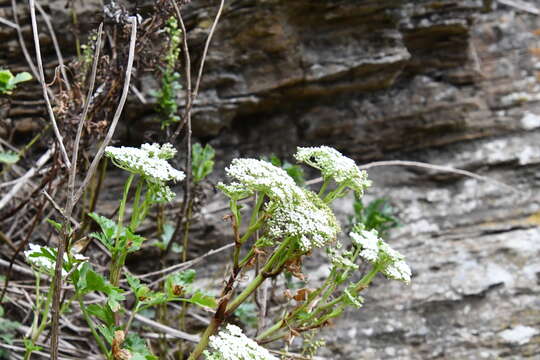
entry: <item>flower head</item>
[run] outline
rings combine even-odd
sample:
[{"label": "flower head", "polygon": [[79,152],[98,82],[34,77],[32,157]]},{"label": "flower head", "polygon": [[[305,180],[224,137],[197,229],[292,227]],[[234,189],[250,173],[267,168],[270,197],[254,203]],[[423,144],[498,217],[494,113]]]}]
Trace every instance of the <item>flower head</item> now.
[{"label": "flower head", "polygon": [[[297,200],[291,203],[277,206],[268,222],[269,230],[269,234],[275,238],[283,238],[293,236],[298,237],[301,249],[304,251],[308,251],[314,248],[322,247],[334,241],[340,230],[340,226],[331,209],[315,194],[308,190],[300,189],[302,196]],[[267,207],[272,207],[274,203],[270,202]]]},{"label": "flower head", "polygon": [[362,248],[359,254],[363,259],[380,267],[382,273],[388,278],[401,281],[409,285],[411,278],[411,270],[407,263],[404,261],[405,257],[400,253],[392,248],[383,240],[379,237],[376,230],[367,231],[360,226],[355,226],[349,235],[354,245]]},{"label": "flower head", "polygon": [[307,164],[315,168],[320,170],[324,178],[333,178],[337,183],[345,185],[361,195],[367,187],[371,186],[371,181],[368,180],[366,172],[358,168],[353,160],[344,156],[338,151],[333,148],[324,146],[318,147],[298,147],[297,152],[294,156],[299,161]]},{"label": "flower head", "polygon": [[293,201],[301,195],[300,189],[286,171],[266,161],[248,158],[242,158],[238,159],[234,159],[226,170],[227,175],[235,181],[229,185],[221,183],[217,185],[226,195],[232,198],[239,199],[247,197],[251,195],[255,192],[259,192],[265,194],[272,200],[286,203]]},{"label": "flower head", "polygon": [[169,143],[161,145],[155,143],[153,144],[143,144],[140,149],[131,147],[116,147],[108,146],[105,150],[105,155],[110,158],[116,166],[132,173],[141,175],[148,181],[161,184],[170,181],[182,181],[186,175],[181,171],[174,169],[166,160],[172,158],[177,151]]},{"label": "flower head", "polygon": [[[28,250],[24,251],[24,254],[27,262],[41,272],[49,275],[53,275],[55,271],[56,257],[57,253],[56,249],[31,243],[30,242]],[[89,259],[81,254],[76,253],[72,254],[71,259],[75,262],[68,264],[69,259],[65,252],[63,256],[64,262],[64,267],[62,270],[62,277],[67,274],[65,268],[70,269],[75,264],[88,260]]]},{"label": "flower head", "polygon": [[225,329],[221,331],[216,335],[210,337],[210,347],[213,351],[205,351],[204,354],[207,360],[278,360],[277,358],[271,355],[269,351],[259,345],[254,341],[245,336],[240,328],[232,324],[228,324]]}]

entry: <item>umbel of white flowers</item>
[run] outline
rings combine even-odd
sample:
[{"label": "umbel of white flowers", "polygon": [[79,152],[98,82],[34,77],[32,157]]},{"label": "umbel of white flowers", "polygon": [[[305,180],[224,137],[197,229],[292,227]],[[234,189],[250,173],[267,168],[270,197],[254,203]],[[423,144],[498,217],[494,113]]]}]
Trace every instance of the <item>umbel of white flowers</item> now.
[{"label": "umbel of white flowers", "polygon": [[232,324],[228,324],[225,329],[221,330],[218,334],[210,337],[210,348],[214,351],[205,351],[204,353],[206,360],[278,360],[277,358],[270,354],[270,352],[264,348],[260,346],[254,341],[245,336],[240,328]]},{"label": "umbel of white flowers", "polygon": [[[41,246],[36,244],[30,243],[29,245],[29,249],[23,252],[28,263],[32,265],[33,268],[42,273],[50,275],[54,275],[56,260],[55,262],[56,254],[57,250],[46,246]],[[79,263],[87,260],[89,259],[80,254],[73,254],[72,256],[73,260]],[[64,255],[64,263],[68,263],[68,258],[65,252]],[[62,268],[62,276],[64,276],[68,273]]]},{"label": "umbel of white flowers", "polygon": [[367,173],[359,169],[353,160],[347,157],[343,156],[340,152],[333,148],[324,146],[318,147],[297,147],[297,153],[293,156],[300,162],[305,163],[321,171],[324,179],[332,179],[337,183],[346,186],[354,191],[359,195],[363,195],[364,190],[372,184],[367,178]]},{"label": "umbel of white flowers", "polygon": [[231,164],[226,170],[227,175],[235,180],[230,184],[219,183],[217,187],[232,199],[237,200],[252,196],[256,191],[262,196],[267,196],[269,200],[265,208],[272,215],[268,222],[269,228],[268,235],[274,239],[282,239],[286,237],[296,237],[303,251],[308,251],[315,247],[321,247],[334,240],[340,230],[338,223],[331,209],[311,191],[300,188],[288,174],[282,169],[262,160],[243,158],[233,160]]},{"label": "umbel of white flowers", "polygon": [[[316,247],[323,247],[334,241],[340,231],[340,227],[331,209],[313,192],[299,187],[289,175],[282,169],[262,160],[248,159],[234,159],[231,164],[226,170],[227,175],[234,180],[229,184],[219,183],[218,187],[229,197],[234,200],[238,200],[246,198],[257,192],[268,197],[269,201],[266,206],[266,211],[272,215],[268,221],[268,235],[274,239],[282,239],[286,237],[296,237],[302,250],[308,251]],[[342,188],[341,197],[349,189],[361,194],[371,184],[365,171],[361,171],[356,165],[353,160],[346,157],[333,148],[322,146],[317,148],[298,148],[295,158],[320,170],[326,180],[332,179]]]},{"label": "umbel of white flowers", "polygon": [[367,231],[361,226],[355,226],[349,235],[353,243],[362,249],[359,255],[365,260],[377,266],[380,270],[387,278],[401,281],[409,285],[411,278],[411,269],[405,261],[403,255],[389,246],[386,242],[379,237],[376,230]]},{"label": "umbel of white flowers", "polygon": [[185,175],[183,172],[173,168],[166,160],[173,158],[177,151],[171,144],[166,143],[161,146],[155,142],[154,144],[143,144],[140,149],[131,147],[115,147],[109,146],[105,148],[105,155],[118,167],[131,173],[140,175],[147,183],[156,195],[157,199],[161,201],[171,201],[175,195],[165,183],[172,181],[176,182],[184,179]]}]

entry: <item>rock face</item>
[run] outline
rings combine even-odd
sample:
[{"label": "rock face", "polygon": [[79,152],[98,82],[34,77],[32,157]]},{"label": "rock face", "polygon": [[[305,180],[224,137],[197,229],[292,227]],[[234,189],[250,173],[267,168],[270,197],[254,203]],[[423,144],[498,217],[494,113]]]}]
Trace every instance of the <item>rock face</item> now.
[{"label": "rock face", "polygon": [[[329,359],[515,359],[540,357],[540,202],[540,89],[535,68],[540,67],[540,60],[533,55],[540,38],[532,33],[540,26],[540,18],[487,0],[341,0],[327,1],[229,0],[211,48],[199,98],[194,106],[194,134],[212,142],[225,161],[233,157],[265,153],[290,154],[297,145],[333,145],[360,162],[397,159],[419,161],[465,169],[508,184],[513,190],[496,183],[444,172],[413,168],[379,167],[369,170],[375,184],[369,197],[387,196],[400,210],[403,226],[393,232],[390,242],[406,256],[414,272],[411,287],[379,280],[366,293],[366,305],[360,311],[352,312],[326,332],[328,347],[320,354]],[[194,54],[200,51],[215,11],[215,2],[193,0],[184,11]],[[126,117],[146,127],[153,124],[152,116],[140,118],[128,109]],[[16,55],[1,54],[0,65],[10,64]],[[27,120],[29,114],[22,112],[8,116]],[[21,111],[29,104],[21,103],[10,111]],[[7,1],[0,1],[1,10],[7,9]],[[0,38],[15,37],[0,31]]]}]

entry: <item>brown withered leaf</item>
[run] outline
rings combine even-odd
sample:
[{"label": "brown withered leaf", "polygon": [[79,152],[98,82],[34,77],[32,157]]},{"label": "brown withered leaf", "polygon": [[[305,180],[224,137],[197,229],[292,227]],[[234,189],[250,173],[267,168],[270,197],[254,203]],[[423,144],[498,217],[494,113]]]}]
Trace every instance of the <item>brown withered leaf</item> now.
[{"label": "brown withered leaf", "polygon": [[112,343],[112,353],[115,360],[127,360],[131,359],[132,356],[128,349],[122,349],[121,347],[125,339],[125,335],[123,331],[122,330],[118,330],[114,332],[114,337]]}]

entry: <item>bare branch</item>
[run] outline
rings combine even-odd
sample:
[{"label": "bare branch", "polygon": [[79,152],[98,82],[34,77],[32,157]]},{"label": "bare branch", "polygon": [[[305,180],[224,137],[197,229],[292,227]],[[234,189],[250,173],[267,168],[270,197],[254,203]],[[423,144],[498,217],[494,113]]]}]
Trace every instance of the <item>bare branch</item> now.
[{"label": "bare branch", "polygon": [[137,30],[137,21],[135,17],[131,17],[130,20],[132,24],[132,28],[129,51],[128,60],[125,75],[125,79],[121,98],[106,136],[91,164],[86,176],[74,196],[74,200],[75,204],[79,200],[89,183],[92,177],[93,176],[106,148],[110,142],[113,136],[119,119],[124,107],[128,95],[132,69],[133,65]]},{"label": "bare branch", "polygon": [[71,87],[65,70],[65,66],[63,58],[54,29],[50,20],[49,16],[44,10],[40,4],[36,2],[36,7],[40,13],[49,31],[58,60],[60,68],[61,73],[65,84],[68,91],[71,92]]},{"label": "bare branch", "polygon": [[[87,174],[77,192],[70,201],[77,203],[86,188],[96,169],[106,148],[114,135],[115,129],[124,107],[128,94],[134,58],[137,30],[137,17],[130,17],[130,21],[132,26],[129,51],[124,84],[119,104],[114,115],[108,132],[91,164]],[[51,342],[50,340],[51,358],[54,360],[58,359],[59,321],[60,315],[59,311],[62,291],[62,276],[63,256],[67,247],[68,234],[63,234],[62,239],[58,247],[57,254],[53,290],[54,290],[52,306]],[[66,226],[63,232],[67,232]]]},{"label": "bare branch", "polygon": [[210,32],[206,41],[199,69],[195,87],[193,93],[193,99],[198,95],[199,87],[201,80],[205,62],[210,43],[215,32],[215,30],[223,10],[225,0],[220,0],[220,6],[217,13],[214,21],[210,30]]},{"label": "bare branch", "polygon": [[101,23],[98,30],[98,35],[94,55],[89,87],[82,114],[79,123],[73,148],[72,161],[72,166],[70,170],[68,185],[68,202],[66,206],[66,212],[68,217],[71,216],[71,213],[76,202],[74,202],[74,194],[75,180],[77,169],[78,154],[80,143],[80,141],[85,122],[90,106],[94,89],[101,46],[103,27],[103,23]]},{"label": "bare branch", "polygon": [[55,117],[47,91],[47,86],[45,82],[45,79],[41,54],[41,50],[39,40],[35,10],[35,0],[29,0],[30,11],[33,35],[35,45],[36,57],[39,73],[39,81],[40,81],[49,117],[51,121],[55,135],[59,144],[60,150],[65,163],[68,169],[71,167],[71,164],[64,145],[63,140],[58,128]]}]

